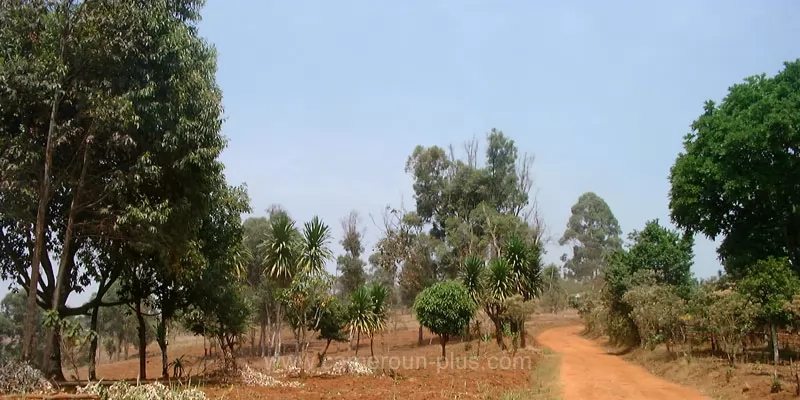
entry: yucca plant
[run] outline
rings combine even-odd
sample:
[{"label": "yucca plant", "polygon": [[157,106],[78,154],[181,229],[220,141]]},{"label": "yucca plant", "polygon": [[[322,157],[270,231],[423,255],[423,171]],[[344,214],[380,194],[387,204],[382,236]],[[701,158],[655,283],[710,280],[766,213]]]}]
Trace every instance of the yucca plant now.
[{"label": "yucca plant", "polygon": [[355,355],[357,356],[360,340],[361,333],[370,333],[375,320],[374,311],[374,307],[370,293],[367,287],[362,285],[352,292],[350,296],[350,302],[348,307],[348,311],[351,327],[356,331],[357,337]]},{"label": "yucca plant", "polygon": [[382,331],[385,329],[388,316],[388,297],[389,293],[386,287],[377,283],[369,286],[369,294],[372,305],[372,316],[373,320],[369,330],[370,340],[370,346],[371,356],[374,357],[374,351],[373,346],[375,333]]},{"label": "yucca plant", "polygon": [[299,268],[305,271],[311,275],[317,275],[324,272],[325,262],[333,258],[333,254],[328,246],[331,239],[331,229],[316,216],[309,222],[305,223],[299,251]]}]

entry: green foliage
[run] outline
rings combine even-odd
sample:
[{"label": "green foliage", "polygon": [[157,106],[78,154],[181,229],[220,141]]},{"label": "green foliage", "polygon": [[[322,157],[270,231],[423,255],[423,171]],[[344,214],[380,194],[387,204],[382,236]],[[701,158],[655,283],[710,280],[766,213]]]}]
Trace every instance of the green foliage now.
[{"label": "green foliage", "polygon": [[437,283],[421,292],[417,297],[412,308],[417,319],[421,324],[442,338],[446,343],[447,337],[462,334],[474,314],[476,307],[467,290],[461,283],[453,281]]},{"label": "green foliage", "polygon": [[675,342],[683,339],[685,325],[683,318],[687,310],[686,301],[676,294],[674,287],[662,284],[645,284],[632,287],[623,297],[624,301],[632,307],[630,315],[637,328],[642,347],[654,348],[656,344],[666,343],[667,349],[671,351],[671,345]]},{"label": "green foliage", "polygon": [[[687,299],[691,290],[692,280],[690,268],[693,262],[692,239],[688,234],[683,236],[659,225],[657,220],[648,221],[643,231],[634,231],[629,235],[630,243],[626,249],[620,249],[612,252],[605,258],[609,266],[604,275],[604,284],[600,296],[603,306],[599,313],[586,309],[583,314],[587,316],[605,315],[606,320],[603,329],[614,344],[632,345],[642,343],[649,338],[640,337],[640,332],[649,332],[653,329],[643,326],[638,328],[633,316],[634,311],[631,303],[626,300],[625,295],[633,288],[640,285],[665,285],[682,299]],[[677,306],[671,297],[663,300]],[[629,300],[638,298],[629,296]]]},{"label": "green foliage", "polygon": [[791,318],[791,314],[786,308],[786,304],[791,302],[795,295],[800,294],[800,280],[791,269],[788,259],[784,258],[779,259],[771,258],[759,261],[747,271],[745,277],[736,283],[736,291],[742,294],[753,303],[759,305],[758,319],[767,324],[787,324]]},{"label": "green foliage", "polygon": [[322,309],[317,326],[319,331],[319,339],[333,341],[344,342],[348,340],[345,330],[348,324],[347,311],[346,307],[339,301],[337,297],[330,297]]},{"label": "green foliage", "polygon": [[705,319],[702,323],[717,341],[718,345],[727,356],[731,364],[735,363],[736,359],[744,350],[743,341],[745,337],[755,326],[754,322],[759,310],[758,306],[741,294],[728,290],[711,292],[711,300],[706,311]]},{"label": "green foliage", "polygon": [[692,123],[692,132],[685,136],[684,150],[677,158],[671,170],[670,210],[672,219],[679,227],[688,231],[701,232],[711,238],[724,237],[718,251],[727,271],[736,276],[755,262],[770,257],[788,257],[796,273],[800,260],[800,210],[797,206],[800,202],[800,195],[795,189],[800,170],[797,145],[800,141],[800,127],[797,123],[797,111],[800,107],[800,98],[796,94],[800,85],[800,60],[785,63],[783,70],[773,77],[762,75],[750,77],[730,87],[727,95],[719,106],[712,101],[705,102],[703,113]]},{"label": "green foliage", "polygon": [[343,236],[340,242],[346,253],[337,258],[337,270],[342,274],[339,278],[339,283],[341,292],[344,299],[357,287],[364,284],[366,280],[366,276],[364,268],[366,264],[361,258],[364,251],[362,240],[363,233],[359,229],[360,218],[356,211],[352,211],[347,218],[342,220]]},{"label": "green foliage", "polygon": [[369,333],[372,329],[374,318],[374,309],[370,293],[367,286],[360,286],[350,294],[350,298],[348,307],[349,323],[358,333]]},{"label": "green foliage", "polygon": [[562,311],[568,307],[569,294],[564,286],[559,267],[553,264],[549,264],[541,273],[542,279],[542,292],[539,304],[546,312],[557,313]]},{"label": "green foliage", "polygon": [[597,277],[605,265],[605,258],[610,252],[621,248],[621,230],[618,222],[607,203],[600,197],[591,191],[580,195],[576,204],[572,206],[572,213],[563,236],[559,240],[559,245],[572,244],[572,257],[566,261],[565,267],[570,277],[580,280]]}]

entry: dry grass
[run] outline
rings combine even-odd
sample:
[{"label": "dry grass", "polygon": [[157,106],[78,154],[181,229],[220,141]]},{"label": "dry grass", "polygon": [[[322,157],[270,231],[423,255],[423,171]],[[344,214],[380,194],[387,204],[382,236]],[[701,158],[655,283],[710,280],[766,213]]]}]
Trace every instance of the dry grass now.
[{"label": "dry grass", "polygon": [[560,380],[559,376],[560,368],[560,358],[545,347],[541,357],[530,373],[530,387],[520,390],[516,390],[507,392],[502,395],[502,400],[560,400]]},{"label": "dry grass", "polygon": [[629,352],[623,356],[626,360],[641,365],[654,374],[674,382],[687,386],[695,387],[705,394],[717,400],[742,400],[765,399],[775,400],[796,399],[795,390],[795,384],[788,366],[784,366],[778,369],[782,390],[778,393],[770,393],[774,369],[771,365],[751,362],[747,363],[738,363],[735,368],[731,368],[726,360],[716,357],[683,355],[676,358],[669,356],[664,348],[658,348],[653,351],[638,349]]}]

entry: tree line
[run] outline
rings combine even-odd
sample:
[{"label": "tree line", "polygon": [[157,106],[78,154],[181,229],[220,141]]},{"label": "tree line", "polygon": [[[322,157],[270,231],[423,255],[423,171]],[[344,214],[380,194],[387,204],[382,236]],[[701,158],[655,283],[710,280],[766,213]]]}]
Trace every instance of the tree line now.
[{"label": "tree line", "polygon": [[[784,69],[774,76],[752,76],[730,87],[726,97],[718,104],[709,100],[684,139],[684,148],[670,170],[669,210],[677,231],[659,226],[657,221],[649,222],[642,231],[632,231],[625,246],[620,246],[619,229],[606,230],[611,236],[593,235],[585,250],[575,251],[573,259],[591,254],[580,268],[601,270],[594,280],[594,290],[584,293],[577,304],[589,330],[606,334],[616,343],[649,347],[664,343],[672,353],[678,345],[688,352],[705,345],[734,364],[746,352],[750,336],[755,332],[767,332],[772,361],[777,367],[781,362],[777,331],[797,327],[800,286],[798,258],[800,212],[798,208],[798,186],[800,131],[796,123],[800,102],[796,94],[800,84],[800,60],[784,63]],[[693,237],[698,234],[722,241],[717,251],[724,270],[715,277],[697,280],[691,274]],[[589,231],[611,213],[604,208],[593,223],[579,225]]]}]

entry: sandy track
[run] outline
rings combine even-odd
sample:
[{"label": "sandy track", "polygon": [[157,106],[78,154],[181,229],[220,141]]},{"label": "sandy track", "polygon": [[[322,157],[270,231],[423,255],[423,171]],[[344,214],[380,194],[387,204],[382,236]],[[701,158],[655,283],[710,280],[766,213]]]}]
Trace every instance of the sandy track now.
[{"label": "sandy track", "polygon": [[561,356],[561,378],[563,398],[567,400],[629,400],[710,400],[710,398],[702,395],[696,390],[680,386],[655,376],[638,366],[628,363],[616,356],[610,354],[598,344],[578,336],[581,326],[568,326],[547,330],[536,338],[542,345],[548,347]]}]

